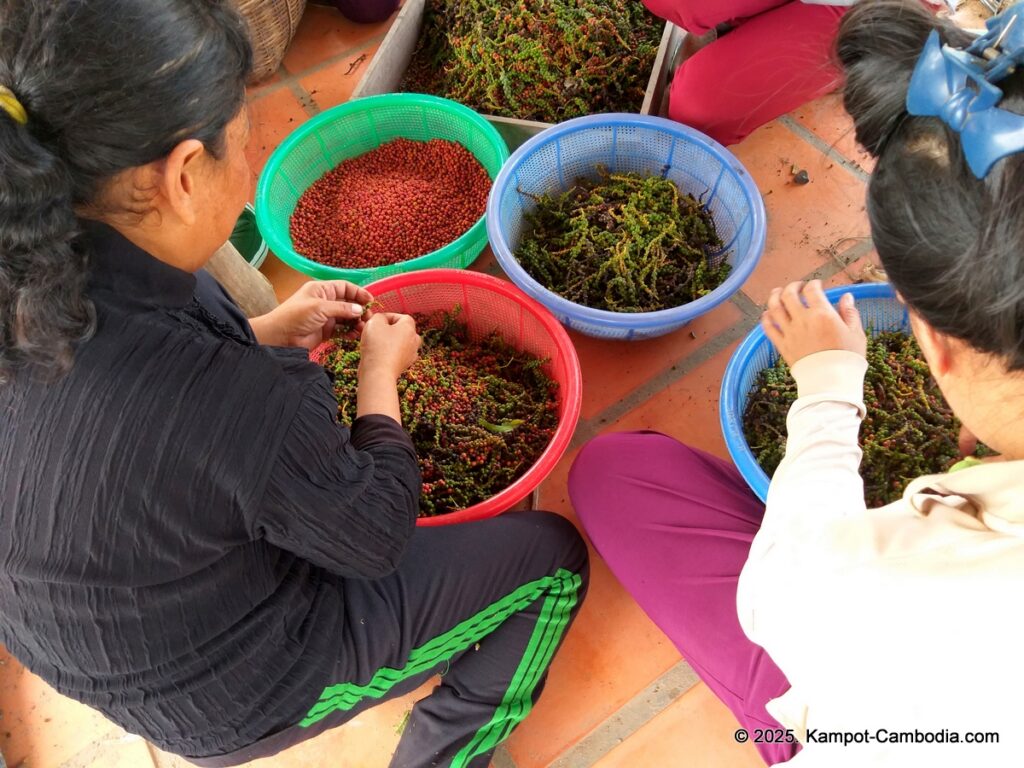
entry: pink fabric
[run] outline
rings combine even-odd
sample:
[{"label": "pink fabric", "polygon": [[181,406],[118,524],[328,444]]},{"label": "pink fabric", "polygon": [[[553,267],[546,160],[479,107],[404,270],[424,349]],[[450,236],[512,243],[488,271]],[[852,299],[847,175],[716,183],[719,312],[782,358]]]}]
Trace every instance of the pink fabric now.
[{"label": "pink fabric", "polygon": [[[766,712],[764,704],[789,689],[788,681],[766,652],[747,638],[739,625],[736,604],[737,579],[765,510],[731,464],[656,432],[632,432],[599,436],[584,447],[569,473],[569,490],[573,505],[599,554],[654,622],[666,633],[694,669],[754,737],[754,729],[782,727]],[[756,744],[768,765],[789,760],[798,751],[796,744]]]},{"label": "pink fabric", "polygon": [[738,143],[756,128],[839,86],[842,75],[833,61],[832,51],[839,24],[847,8],[805,4],[796,0],[734,0],[723,2],[700,0],[644,0],[651,11],[699,35],[726,21],[736,27],[689,58],[679,67],[670,86],[669,118],[698,129],[726,145]]},{"label": "pink fabric", "polygon": [[715,0],[710,2],[706,0],[643,0],[648,9],[656,15],[671,22],[694,34],[701,35],[723,23],[733,24],[773,9],[800,0]]}]

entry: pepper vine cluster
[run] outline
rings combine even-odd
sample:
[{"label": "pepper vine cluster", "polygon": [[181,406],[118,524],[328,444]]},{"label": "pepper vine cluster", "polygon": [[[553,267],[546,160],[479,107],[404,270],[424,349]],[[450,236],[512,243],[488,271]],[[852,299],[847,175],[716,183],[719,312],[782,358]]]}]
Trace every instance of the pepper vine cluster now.
[{"label": "pepper vine cluster", "polygon": [[[961,424],[946,402],[930,372],[913,337],[900,332],[882,332],[868,337],[868,367],[864,387],[864,398],[867,412],[860,429],[860,442],[863,453],[861,468],[866,500],[869,507],[883,506],[900,498],[907,483],[918,476],[944,472],[960,458],[958,441]],[[784,457],[786,441],[786,418],[790,407],[797,398],[797,387],[785,362],[781,360],[760,372],[749,395],[743,418],[744,432],[748,445],[766,474],[772,475]],[[988,451],[982,445],[979,455]]]},{"label": "pepper vine cluster", "polygon": [[718,288],[732,270],[724,255],[709,256],[723,246],[710,211],[690,194],[683,194],[671,180],[631,173],[616,174],[599,167],[597,179],[578,179],[573,187],[560,195],[535,197],[536,208],[526,216],[526,233],[515,255],[525,270],[542,285],[577,304],[618,312],[649,312],[677,306],[694,300]]},{"label": "pepper vine cluster", "polygon": [[[400,379],[398,387],[403,425],[412,437],[422,474],[420,516],[440,515],[472,506],[507,488],[533,465],[550,442],[558,423],[558,385],[543,370],[545,361],[510,346],[496,330],[480,339],[473,339],[466,324],[458,320],[459,310],[415,316],[423,341],[418,359]],[[311,357],[332,375],[340,422],[351,425],[356,417],[357,374],[360,356],[358,339],[339,339],[317,349]]]},{"label": "pepper vine cluster", "polygon": [[639,112],[659,45],[662,24],[637,0],[427,0],[424,28],[403,86],[404,90],[431,93],[453,99],[480,111],[495,115],[554,123],[587,114],[605,112]]}]

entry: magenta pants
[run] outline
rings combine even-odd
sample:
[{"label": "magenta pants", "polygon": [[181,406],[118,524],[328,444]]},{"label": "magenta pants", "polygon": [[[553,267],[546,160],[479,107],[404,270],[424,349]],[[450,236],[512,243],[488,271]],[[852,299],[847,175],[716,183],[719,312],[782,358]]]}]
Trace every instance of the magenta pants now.
[{"label": "magenta pants", "polygon": [[[568,483],[571,500],[598,553],[651,619],[665,632],[700,677],[729,708],[753,739],[755,729],[782,727],[765,709],[765,703],[787,691],[789,682],[765,651],[746,637],[738,621],[736,599],[738,578],[765,510],[731,464],[656,432],[630,432],[599,436],[584,447],[572,467]],[[791,759],[798,747],[791,744],[756,744],[763,758],[770,765]]]},{"label": "magenta pants", "polygon": [[847,8],[805,4],[796,0],[644,0],[647,7],[655,14],[699,36],[726,22],[735,28],[697,52],[679,67],[670,86],[669,117],[706,133],[725,145],[739,142],[754,129],[837,87],[841,80],[840,71],[833,61],[832,50],[839,23]]}]

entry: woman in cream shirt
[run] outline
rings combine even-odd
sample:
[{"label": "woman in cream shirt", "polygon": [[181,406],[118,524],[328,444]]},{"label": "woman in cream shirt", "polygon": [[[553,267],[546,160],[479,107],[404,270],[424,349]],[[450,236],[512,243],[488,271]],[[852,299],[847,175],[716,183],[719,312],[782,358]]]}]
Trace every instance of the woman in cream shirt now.
[{"label": "woman in cream shirt", "polygon": [[[833,309],[816,281],[773,291],[762,326],[793,370],[800,396],[788,415],[787,455],[772,479],[766,507],[759,503],[730,464],[655,432],[601,436],[582,450],[570,477],[570,493],[585,528],[615,573],[736,717],[767,762],[833,768],[844,766],[1024,766],[1019,690],[1024,689],[1024,609],[1024,148],[1024,5],[1005,12],[987,50],[967,52],[973,38],[931,16],[916,0],[862,0],[840,26],[838,53],[846,72],[845,99],[860,143],[878,160],[867,193],[871,230],[882,263],[910,314],[915,336],[940,387],[967,429],[1004,459],[910,481],[899,502],[868,510],[859,471],[865,340],[856,308],[848,296]],[[978,99],[979,91],[996,95],[995,104]]]}]

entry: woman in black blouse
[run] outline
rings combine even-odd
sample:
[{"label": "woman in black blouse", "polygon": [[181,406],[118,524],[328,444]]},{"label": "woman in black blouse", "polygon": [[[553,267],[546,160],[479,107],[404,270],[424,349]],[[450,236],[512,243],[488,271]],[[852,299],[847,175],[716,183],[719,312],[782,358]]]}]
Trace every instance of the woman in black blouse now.
[{"label": "woman in black blouse", "polygon": [[228,235],[247,197],[245,80],[252,58],[244,26],[227,0],[0,0],[0,637],[18,659],[62,692],[99,709],[129,730],[202,765],[233,765],[284,749],[443,672],[442,683],[414,708],[392,765],[486,766],[493,748],[526,716],[542,686],[546,669],[586,591],[586,551],[574,528],[556,515],[526,512],[461,526],[415,530],[420,482],[412,446],[399,424],[396,379],[415,358],[419,340],[410,317],[377,314],[363,325],[357,420],[350,430],[339,426],[327,376],[305,358],[307,349],[359,314],[371,296],[346,282],[312,284],[272,313],[248,322],[201,266]]}]

